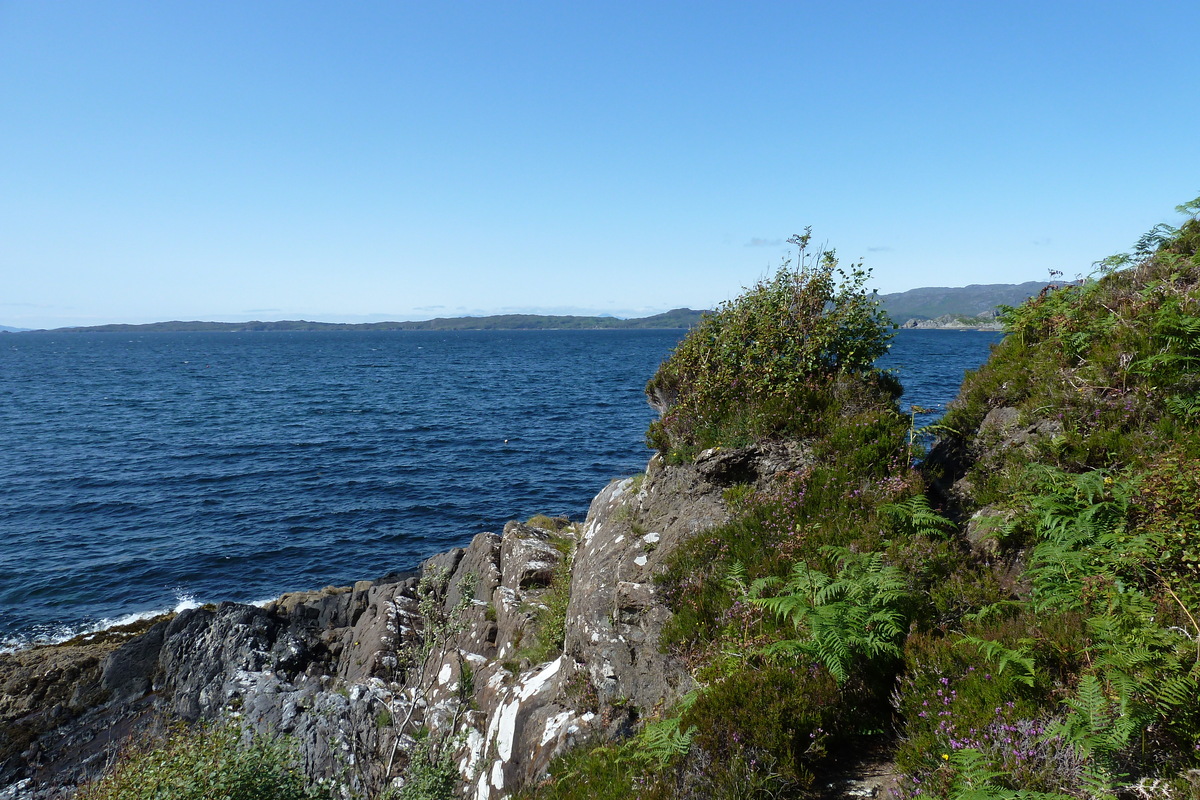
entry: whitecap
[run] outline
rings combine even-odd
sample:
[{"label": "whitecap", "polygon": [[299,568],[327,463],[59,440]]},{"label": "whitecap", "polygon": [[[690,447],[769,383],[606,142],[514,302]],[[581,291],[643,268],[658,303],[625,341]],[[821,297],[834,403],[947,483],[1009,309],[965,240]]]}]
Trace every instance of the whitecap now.
[{"label": "whitecap", "polygon": [[27,632],[0,638],[0,654],[11,653],[37,646],[58,644],[77,638],[87,641],[98,634],[112,628],[125,626],[148,620],[171,613],[180,613],[184,611],[197,608],[201,605],[192,594],[178,587],[175,591],[176,604],[172,607],[130,613],[114,617],[108,617],[95,621],[89,621],[74,625],[51,625],[39,626]]}]

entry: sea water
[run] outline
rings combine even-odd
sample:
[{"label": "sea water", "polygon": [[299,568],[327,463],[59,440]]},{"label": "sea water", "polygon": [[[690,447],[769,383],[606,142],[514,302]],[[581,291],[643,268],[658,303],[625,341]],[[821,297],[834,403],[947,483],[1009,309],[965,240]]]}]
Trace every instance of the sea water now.
[{"label": "sea water", "polygon": [[[260,601],[290,590],[315,589],[412,569],[425,557],[467,542],[473,534],[540,513],[580,518],[607,480],[641,471],[649,455],[642,436],[653,415],[641,390],[684,331],[614,331],[134,333],[29,333],[0,335],[0,650],[62,637],[171,608],[221,600]],[[937,410],[954,396],[965,371],[981,364],[998,333],[901,330],[880,365],[897,370],[907,389],[903,402]]]}]

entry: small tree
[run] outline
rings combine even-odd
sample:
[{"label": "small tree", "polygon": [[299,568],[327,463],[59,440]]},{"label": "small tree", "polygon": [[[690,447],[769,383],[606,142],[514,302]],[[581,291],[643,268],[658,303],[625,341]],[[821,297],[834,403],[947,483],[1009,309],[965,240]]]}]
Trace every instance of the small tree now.
[{"label": "small tree", "polygon": [[822,412],[830,411],[850,375],[876,390],[895,395],[899,389],[895,381],[872,366],[887,349],[894,327],[874,296],[863,287],[871,272],[858,263],[846,270],[840,269],[834,250],[808,251],[812,231],[788,239],[797,247],[796,257],[787,256],[774,276],[764,279],[737,298],[722,304],[686,336],[646,386],[647,397],[662,416],[647,430],[648,445],[681,460],[708,446],[734,446],[772,437],[812,434]]}]

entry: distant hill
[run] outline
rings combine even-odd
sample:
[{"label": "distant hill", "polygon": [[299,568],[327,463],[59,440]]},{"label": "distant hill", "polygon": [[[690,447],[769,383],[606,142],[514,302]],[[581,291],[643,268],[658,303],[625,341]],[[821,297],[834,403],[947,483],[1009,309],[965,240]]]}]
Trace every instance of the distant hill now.
[{"label": "distant hill", "polygon": [[[174,321],[144,324],[120,324],[59,328],[55,332],[120,332],[189,331],[234,332],[258,331],[419,330],[437,331],[466,330],[685,329],[694,327],[705,312],[685,307],[642,318],[624,319],[608,316],[544,315],[522,314],[439,318],[420,321],[396,321],[365,323],[334,323],[297,320],[237,322]],[[1033,281],[1020,284],[971,285],[964,287],[927,287],[878,296],[884,309],[898,325],[914,320],[925,323],[915,327],[952,327],[995,326],[994,311],[1000,305],[1016,306],[1040,292],[1046,283]],[[20,329],[0,327],[12,331]]]},{"label": "distant hill", "polygon": [[28,329],[14,327],[8,326],[0,325],[0,332],[20,332],[28,330]]},{"label": "distant hill", "polygon": [[997,284],[981,285],[975,284],[960,288],[938,287],[922,287],[903,292],[878,296],[884,308],[898,325],[912,319],[930,320],[949,315],[955,317],[977,317],[993,311],[1000,305],[1017,306],[1030,297],[1037,295],[1047,283],[1033,281],[1019,284]]},{"label": "distant hill", "polygon": [[143,324],[115,324],[60,328],[56,332],[182,332],[193,331],[226,332],[266,331],[443,330],[539,330],[602,329],[687,329],[697,324],[704,312],[681,308],[643,318],[621,319],[615,317],[534,315],[515,314],[474,317],[457,317],[405,322],[335,323],[289,320],[271,322],[257,321],[234,323],[191,321],[177,321]]}]

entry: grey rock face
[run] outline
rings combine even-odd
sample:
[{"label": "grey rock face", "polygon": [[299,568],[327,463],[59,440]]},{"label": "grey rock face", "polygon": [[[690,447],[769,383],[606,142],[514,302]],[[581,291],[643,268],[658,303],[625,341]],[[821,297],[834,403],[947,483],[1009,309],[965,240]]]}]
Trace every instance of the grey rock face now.
[{"label": "grey rock face", "polygon": [[108,655],[101,664],[100,684],[102,689],[118,700],[134,700],[146,694],[150,689],[168,622],[163,622],[156,625],[143,635],[134,639]]},{"label": "grey rock face", "polygon": [[1041,443],[1063,434],[1063,427],[1060,421],[1041,418],[1022,421],[1019,411],[1011,406],[991,409],[981,422],[978,429],[965,437],[946,437],[936,441],[925,462],[926,472],[931,479],[934,488],[955,512],[967,517],[976,510],[973,498],[975,489],[970,478],[970,473],[998,469],[1013,450],[1030,452]]}]

